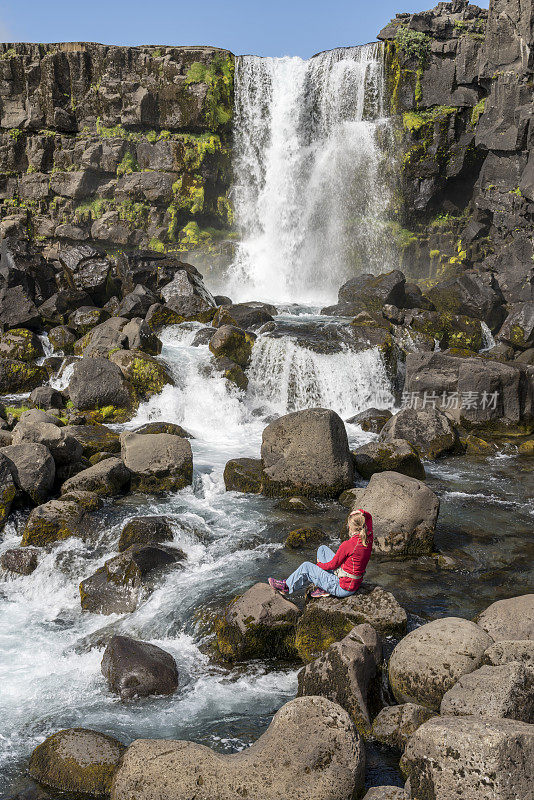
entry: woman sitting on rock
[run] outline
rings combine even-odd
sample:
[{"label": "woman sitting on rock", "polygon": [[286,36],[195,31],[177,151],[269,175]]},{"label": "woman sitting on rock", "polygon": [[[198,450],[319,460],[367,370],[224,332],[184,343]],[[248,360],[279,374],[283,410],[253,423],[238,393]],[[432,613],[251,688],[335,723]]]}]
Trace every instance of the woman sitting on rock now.
[{"label": "woman sitting on rock", "polygon": [[269,579],[270,586],[284,595],[300,589],[309,583],[314,583],[317,587],[311,594],[312,598],[325,597],[331,595],[340,598],[348,597],[356,592],[360,586],[372,551],[373,537],[372,517],[369,512],[358,509],[349,514],[348,521],[349,539],[341,544],[336,553],[326,546],[319,547],[317,555],[317,564],[304,562],[285,580]]}]

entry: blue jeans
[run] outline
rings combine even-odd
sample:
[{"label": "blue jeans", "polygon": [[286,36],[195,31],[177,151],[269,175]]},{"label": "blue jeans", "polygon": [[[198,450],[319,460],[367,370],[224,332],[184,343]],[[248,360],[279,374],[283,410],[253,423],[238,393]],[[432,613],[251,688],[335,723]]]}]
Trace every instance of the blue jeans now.
[{"label": "blue jeans", "polygon": [[[290,593],[303,587],[308,583],[313,583],[318,587],[326,591],[331,595],[341,598],[347,597],[352,595],[356,592],[350,592],[340,587],[339,579],[333,572],[324,570],[315,564],[310,562],[304,562],[285,580]],[[323,563],[331,561],[335,554],[331,549],[324,545],[319,547],[317,554],[317,561]]]}]

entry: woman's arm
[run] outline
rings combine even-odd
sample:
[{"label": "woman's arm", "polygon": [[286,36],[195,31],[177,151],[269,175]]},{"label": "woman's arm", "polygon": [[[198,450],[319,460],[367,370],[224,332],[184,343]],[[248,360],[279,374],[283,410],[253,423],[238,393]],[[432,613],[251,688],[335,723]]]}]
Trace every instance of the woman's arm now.
[{"label": "woman's arm", "polygon": [[317,565],[321,568],[328,571],[336,569],[342,564],[351,552],[352,546],[349,539],[341,544],[332,560],[325,563],[317,562]]}]

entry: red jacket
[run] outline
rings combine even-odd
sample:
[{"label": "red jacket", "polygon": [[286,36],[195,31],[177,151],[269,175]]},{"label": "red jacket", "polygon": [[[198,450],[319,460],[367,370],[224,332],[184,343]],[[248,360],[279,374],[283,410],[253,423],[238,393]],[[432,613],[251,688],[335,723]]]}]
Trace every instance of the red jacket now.
[{"label": "red jacket", "polygon": [[340,587],[348,591],[353,592],[357,590],[361,584],[369,560],[371,555],[373,542],[373,534],[372,517],[370,513],[364,511],[368,533],[368,544],[364,547],[357,534],[341,544],[332,560],[326,563],[322,563],[318,562],[318,566],[325,570],[332,571],[340,567],[346,572],[359,577],[352,579],[345,577],[339,578]]}]

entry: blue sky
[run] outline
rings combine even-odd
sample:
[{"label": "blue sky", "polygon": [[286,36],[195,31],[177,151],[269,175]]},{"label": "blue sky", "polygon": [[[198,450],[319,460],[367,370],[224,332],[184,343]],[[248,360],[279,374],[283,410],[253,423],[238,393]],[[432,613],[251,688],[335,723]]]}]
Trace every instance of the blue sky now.
[{"label": "blue sky", "polygon": [[[381,27],[398,12],[423,10],[432,6],[432,0],[382,0],[378,2],[363,0],[255,0],[107,0],[75,1],[71,0],[8,0],[0,5],[0,41],[33,41],[48,42],[71,41],[92,41],[125,45],[148,44],[197,45],[208,44],[227,48],[238,54],[250,53],[277,56],[288,54],[308,57],[321,50],[373,41]],[[479,4],[487,7],[487,0]]]}]

